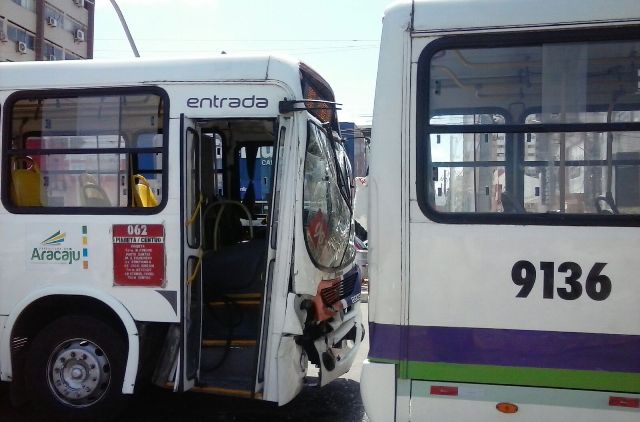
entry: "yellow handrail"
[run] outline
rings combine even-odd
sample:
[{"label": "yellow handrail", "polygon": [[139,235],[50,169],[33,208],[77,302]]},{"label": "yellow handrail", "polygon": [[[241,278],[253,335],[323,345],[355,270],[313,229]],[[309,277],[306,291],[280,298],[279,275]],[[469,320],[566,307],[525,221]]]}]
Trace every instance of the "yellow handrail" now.
[{"label": "yellow handrail", "polygon": [[190,286],[191,286],[194,280],[195,280],[198,273],[201,265],[202,259],[201,257],[198,257],[198,261],[192,273],[187,279],[187,285]]},{"label": "yellow handrail", "polygon": [[194,223],[196,219],[201,208],[202,204],[204,200],[202,193],[200,193],[199,199],[197,204],[191,216],[185,223],[186,227],[188,227]]}]

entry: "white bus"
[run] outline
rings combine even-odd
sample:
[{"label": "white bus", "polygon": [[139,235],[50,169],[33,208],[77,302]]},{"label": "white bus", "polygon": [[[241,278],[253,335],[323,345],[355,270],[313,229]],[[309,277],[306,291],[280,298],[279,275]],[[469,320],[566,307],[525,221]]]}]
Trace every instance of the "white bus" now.
[{"label": "white bus", "polygon": [[496,421],[636,421],[640,419],[640,191],[640,3],[636,0],[414,0],[392,5],[384,16],[373,119],[369,179],[369,288],[370,352],[360,380],[364,406],[372,421]]},{"label": "white bus", "polygon": [[319,384],[324,385],[349,370],[363,335],[359,306],[360,279],[354,260],[349,174],[335,151],[341,151],[334,97],[330,86],[305,64],[269,56],[219,58],[120,62],[1,63],[0,68],[0,103],[2,123],[0,234],[5,246],[0,254],[0,377],[11,382],[13,398],[32,401],[39,410],[64,420],[114,416],[128,395],[147,381],[178,391],[193,390],[287,403],[302,389],[309,361],[320,367]]}]

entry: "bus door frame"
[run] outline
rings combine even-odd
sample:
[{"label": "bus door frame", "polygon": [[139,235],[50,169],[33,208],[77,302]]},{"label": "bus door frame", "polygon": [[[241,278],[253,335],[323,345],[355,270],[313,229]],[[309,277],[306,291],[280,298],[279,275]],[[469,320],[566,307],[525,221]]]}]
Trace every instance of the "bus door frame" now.
[{"label": "bus door frame", "polygon": [[[178,391],[187,391],[193,388],[199,376],[202,335],[202,284],[201,259],[201,214],[200,155],[201,134],[196,121],[188,118],[181,114],[180,121],[181,192],[180,198],[182,228],[181,232],[182,252],[182,310],[180,332],[180,350],[176,377],[178,381],[176,385]],[[197,295],[199,299],[195,304],[192,300],[193,295]],[[195,185],[191,185],[191,179],[195,178]],[[195,228],[191,227],[196,224]]]}]

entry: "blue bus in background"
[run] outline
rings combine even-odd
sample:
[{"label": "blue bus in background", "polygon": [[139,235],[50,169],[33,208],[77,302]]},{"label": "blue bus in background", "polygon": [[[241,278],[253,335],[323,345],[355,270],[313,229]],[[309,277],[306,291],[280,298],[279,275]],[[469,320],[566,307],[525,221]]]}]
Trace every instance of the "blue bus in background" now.
[{"label": "blue bus in background", "polygon": [[248,169],[247,162],[246,151],[244,147],[240,148],[239,153],[239,163],[240,189],[241,197],[243,200],[249,187],[253,183],[255,203],[257,207],[262,208],[266,205],[270,195],[269,188],[271,185],[273,158],[273,146],[263,146],[258,148],[255,161],[253,179],[251,179]]}]

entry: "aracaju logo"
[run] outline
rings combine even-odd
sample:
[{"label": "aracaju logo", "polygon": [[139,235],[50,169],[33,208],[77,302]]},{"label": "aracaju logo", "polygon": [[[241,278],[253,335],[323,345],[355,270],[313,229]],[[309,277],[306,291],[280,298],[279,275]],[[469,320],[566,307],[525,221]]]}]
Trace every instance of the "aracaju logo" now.
[{"label": "aracaju logo", "polygon": [[31,261],[35,263],[73,264],[73,263],[81,260],[81,251],[68,247],[64,246],[66,235],[59,230],[41,242],[41,246],[33,248],[31,257]]}]

